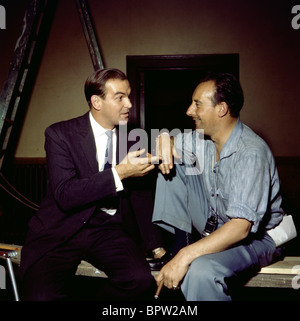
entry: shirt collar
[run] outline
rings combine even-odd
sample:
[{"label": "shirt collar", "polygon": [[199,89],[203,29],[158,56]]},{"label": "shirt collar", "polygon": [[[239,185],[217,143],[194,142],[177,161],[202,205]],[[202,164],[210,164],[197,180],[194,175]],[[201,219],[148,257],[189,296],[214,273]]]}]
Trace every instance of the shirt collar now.
[{"label": "shirt collar", "polygon": [[228,139],[224,145],[221,152],[220,159],[231,156],[231,155],[237,151],[238,142],[242,133],[243,129],[243,125],[239,117],[233,130]]},{"label": "shirt collar", "polygon": [[[108,130],[102,127],[94,118],[91,112],[90,111],[89,115],[91,126],[95,137],[103,135],[107,130],[108,132]],[[115,131],[115,128],[112,130],[114,134]]]}]

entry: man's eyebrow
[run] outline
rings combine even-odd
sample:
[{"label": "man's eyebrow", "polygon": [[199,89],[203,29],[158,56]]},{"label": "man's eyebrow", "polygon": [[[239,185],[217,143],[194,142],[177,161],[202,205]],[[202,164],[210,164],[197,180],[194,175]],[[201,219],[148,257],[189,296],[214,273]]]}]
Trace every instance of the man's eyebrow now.
[{"label": "man's eyebrow", "polygon": [[122,95],[126,95],[126,93],[122,92],[117,92],[113,94],[115,95],[113,96]]}]

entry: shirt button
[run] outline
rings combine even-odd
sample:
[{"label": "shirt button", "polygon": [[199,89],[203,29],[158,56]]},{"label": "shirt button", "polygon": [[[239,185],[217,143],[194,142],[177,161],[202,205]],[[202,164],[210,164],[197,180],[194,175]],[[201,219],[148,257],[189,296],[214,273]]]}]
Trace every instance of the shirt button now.
[{"label": "shirt button", "polygon": [[212,192],[211,196],[214,197],[215,196]]},{"label": "shirt button", "polygon": [[84,225],[86,223],[86,219],[84,218],[82,218],[82,221]]}]

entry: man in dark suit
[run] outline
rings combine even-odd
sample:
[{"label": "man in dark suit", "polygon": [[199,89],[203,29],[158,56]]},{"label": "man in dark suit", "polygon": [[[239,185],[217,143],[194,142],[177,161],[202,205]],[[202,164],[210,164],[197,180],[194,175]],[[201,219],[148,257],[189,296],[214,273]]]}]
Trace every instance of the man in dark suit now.
[{"label": "man in dark suit", "polygon": [[[153,278],[143,252],[139,248],[133,240],[124,232],[122,218],[137,212],[150,210],[149,218],[142,216],[144,223],[151,222],[151,203],[148,207],[140,189],[136,191],[134,182],[154,170],[149,154],[142,158],[143,150],[127,152],[125,135],[120,135],[115,126],[127,124],[130,109],[132,106],[129,98],[130,86],[126,76],[120,71],[113,68],[95,71],[87,80],[85,86],[85,95],[91,110],[83,116],[54,124],[45,130],[45,146],[47,163],[48,185],[46,196],[42,202],[39,212],[30,220],[28,235],[22,251],[21,266],[22,290],[24,300],[62,300],[68,298],[67,285],[70,279],[74,275],[81,260],[86,260],[107,274],[109,280],[103,292],[106,299],[131,300],[142,297],[153,286]],[[158,247],[160,240],[153,238],[156,228],[150,223],[148,230],[153,248]]]}]

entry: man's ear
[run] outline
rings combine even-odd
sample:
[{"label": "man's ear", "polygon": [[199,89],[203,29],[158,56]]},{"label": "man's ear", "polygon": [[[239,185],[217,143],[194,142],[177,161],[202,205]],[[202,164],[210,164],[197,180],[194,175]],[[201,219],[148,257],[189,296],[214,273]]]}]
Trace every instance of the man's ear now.
[{"label": "man's ear", "polygon": [[220,102],[222,103],[218,104],[218,116],[221,118],[225,116],[229,113],[229,108],[227,103],[225,102]]},{"label": "man's ear", "polygon": [[99,96],[95,95],[92,95],[90,99],[91,103],[91,107],[92,107],[98,111],[101,109],[102,105],[102,100]]}]

